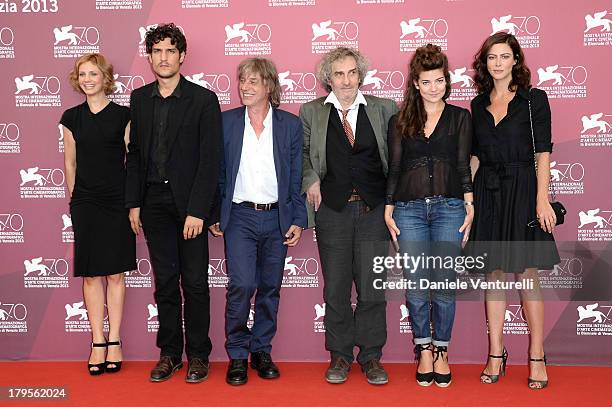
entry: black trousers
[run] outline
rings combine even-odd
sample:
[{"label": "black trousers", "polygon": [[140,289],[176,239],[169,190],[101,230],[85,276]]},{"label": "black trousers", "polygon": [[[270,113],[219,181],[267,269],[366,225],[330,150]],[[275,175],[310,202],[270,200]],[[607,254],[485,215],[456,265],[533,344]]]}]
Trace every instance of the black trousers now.
[{"label": "black trousers", "polygon": [[[178,213],[169,184],[153,184],[148,187],[141,211],[141,218],[155,277],[155,290],[154,295],[158,308],[159,330],[157,336],[157,345],[160,349],[160,356],[182,357],[184,344],[183,335],[183,313],[186,344],[185,350],[188,360],[195,357],[207,360],[212,348],[209,336],[210,316],[210,300],[208,282],[208,243],[206,231],[193,239],[184,240],[183,235],[184,220]],[[181,295],[181,287],[184,299]]]},{"label": "black trousers", "polygon": [[[384,278],[382,274],[374,274],[373,269],[373,257],[388,255],[389,234],[384,221],[384,203],[369,211],[363,201],[348,203],[340,213],[322,204],[316,214],[316,227],[317,241],[324,279],[324,299],[326,304],[324,322],[326,330],[325,337],[326,350],[330,351],[332,358],[343,357],[349,362],[354,361],[353,350],[356,345],[359,349],[357,360],[361,365],[371,359],[381,359],[382,349],[386,342],[386,303],[384,290],[375,290],[372,281],[376,278]],[[357,294],[357,302],[354,311],[351,302],[351,295],[354,282]]]}]

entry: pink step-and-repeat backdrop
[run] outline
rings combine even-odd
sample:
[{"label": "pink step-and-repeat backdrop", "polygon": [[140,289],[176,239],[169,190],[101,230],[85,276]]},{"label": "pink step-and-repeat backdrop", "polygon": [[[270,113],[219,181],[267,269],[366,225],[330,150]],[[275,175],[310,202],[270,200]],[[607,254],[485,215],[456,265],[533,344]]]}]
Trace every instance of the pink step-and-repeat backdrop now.
[{"label": "pink step-and-repeat backdrop", "polygon": [[[407,75],[407,65],[416,47],[432,42],[446,50],[451,64],[453,89],[448,102],[467,107],[474,96],[471,61],[483,40],[494,31],[505,30],[515,34],[524,48],[534,85],[547,91],[552,106],[555,149],[551,166],[557,194],[569,210],[566,222],[556,233],[563,261],[553,270],[539,272],[546,296],[546,350],[552,363],[612,365],[612,309],[611,286],[612,197],[610,187],[612,141],[609,68],[612,63],[612,4],[606,0],[592,0],[559,4],[556,0],[497,2],[483,0],[39,0],[0,1],[0,254],[0,359],[83,359],[88,352],[89,326],[81,292],[81,280],[72,277],[72,232],[63,164],[63,142],[58,124],[62,112],[84,100],[68,84],[67,75],[76,57],[89,52],[103,52],[115,66],[117,88],[111,99],[127,106],[131,91],[154,79],[145,55],[144,34],[149,25],[172,21],[185,31],[189,49],[182,71],[189,79],[216,92],[224,110],[239,105],[235,68],[245,56],[268,56],[276,62],[284,92],[281,107],[297,114],[299,105],[325,93],[313,74],[321,53],[341,45],[359,48],[371,61],[363,92],[401,101]],[[278,360],[327,360],[324,344],[322,277],[314,232],[307,230],[300,245],[287,255],[278,329],[273,353]],[[138,240],[138,269],[128,273],[123,335],[126,359],[156,359],[157,308],[153,298],[152,270],[145,243]],[[482,292],[460,292],[451,355],[455,362],[481,363],[488,353]],[[211,239],[209,274],[212,305],[213,360],[224,360],[224,317],[226,273],[222,241]],[[411,327],[401,292],[390,293],[387,316],[389,337],[384,356],[386,361],[412,360]],[[512,363],[525,363],[528,330],[517,294],[508,296],[505,331]]]}]

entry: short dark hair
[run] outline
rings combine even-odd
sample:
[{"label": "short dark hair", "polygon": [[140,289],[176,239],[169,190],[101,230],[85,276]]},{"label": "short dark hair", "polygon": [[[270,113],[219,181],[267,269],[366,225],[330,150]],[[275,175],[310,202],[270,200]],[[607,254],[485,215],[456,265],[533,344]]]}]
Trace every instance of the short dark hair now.
[{"label": "short dark hair", "polygon": [[147,54],[151,54],[152,52],[153,45],[158,43],[169,37],[172,45],[175,45],[179,53],[185,53],[187,48],[186,38],[180,29],[173,23],[169,23],[167,24],[161,24],[153,28],[149,29],[146,33],[145,41]]},{"label": "short dark hair", "polygon": [[504,43],[508,45],[511,49],[516,63],[512,69],[512,78],[509,87],[509,91],[515,91],[519,88],[527,89],[530,87],[531,73],[525,62],[525,57],[518,41],[514,35],[504,32],[497,32],[486,39],[483,43],[480,49],[476,54],[472,66],[475,72],[474,76],[474,80],[478,93],[490,93],[494,86],[492,77],[487,68],[487,57],[492,45]]}]

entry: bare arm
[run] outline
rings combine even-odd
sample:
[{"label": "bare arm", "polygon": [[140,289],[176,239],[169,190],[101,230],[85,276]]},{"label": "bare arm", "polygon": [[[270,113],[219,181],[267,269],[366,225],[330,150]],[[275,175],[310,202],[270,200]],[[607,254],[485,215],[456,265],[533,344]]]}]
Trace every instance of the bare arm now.
[{"label": "bare arm", "polygon": [[470,164],[472,179],[473,180],[474,180],[476,173],[479,168],[480,163],[478,157],[474,155],[471,156]]},{"label": "bare arm", "polygon": [[550,204],[548,196],[550,177],[550,152],[542,152],[536,154],[537,168],[537,189],[536,212],[542,229],[550,233],[553,231],[556,223],[556,216]]},{"label": "bare arm", "polygon": [[76,169],[76,143],[72,133],[67,127],[63,126],[62,127],[64,143],[64,163],[66,174],[66,180],[70,195],[71,197],[73,192],[75,183]]},{"label": "bare arm", "polygon": [[129,151],[129,147],[128,149],[130,138],[130,122],[128,122],[125,129],[124,136],[124,141],[126,149],[126,152]]}]

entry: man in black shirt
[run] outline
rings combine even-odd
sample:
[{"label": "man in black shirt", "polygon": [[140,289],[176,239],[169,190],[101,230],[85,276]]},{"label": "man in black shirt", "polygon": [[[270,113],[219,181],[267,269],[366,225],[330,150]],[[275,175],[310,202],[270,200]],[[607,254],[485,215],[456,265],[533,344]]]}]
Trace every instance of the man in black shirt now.
[{"label": "man in black shirt", "polygon": [[149,61],[156,77],[156,81],[133,91],[131,98],[131,129],[127,164],[126,205],[130,210],[131,227],[137,235],[140,231],[141,221],[146,237],[155,277],[155,298],[158,308],[159,328],[156,345],[160,348],[160,360],[151,372],[150,381],[157,382],[166,380],[182,367],[183,339],[183,296],[184,302],[185,349],[189,363],[188,371],[185,379],[188,383],[202,382],[208,375],[208,359],[212,346],[208,335],[210,322],[210,301],[208,283],[208,244],[204,224],[210,217],[215,198],[222,146],[221,118],[218,100],[213,92],[187,81],[180,73],[180,67],[185,58],[186,42],[184,35],[173,23],[159,26],[147,32],[146,44]]},{"label": "man in black shirt", "polygon": [[[345,383],[353,358],[354,346],[360,347],[357,359],[370,384],[385,384],[388,380],[386,372],[380,363],[382,348],[386,341],[386,303],[383,291],[373,289],[372,255],[385,255],[384,250],[369,250],[373,247],[384,247],[389,237],[383,218],[387,164],[387,127],[390,117],[397,112],[397,105],[392,100],[363,95],[359,90],[367,71],[366,61],[357,50],[341,47],[326,53],[317,75],[330,94],[305,104],[299,109],[304,128],[303,190],[307,192],[309,215],[309,226],[313,226],[316,219],[317,239],[325,284],[324,288],[326,339],[326,348],[331,354],[331,364],[326,373],[326,380],[331,383]],[[351,294],[353,282],[358,294],[356,309],[351,308]]]}]

